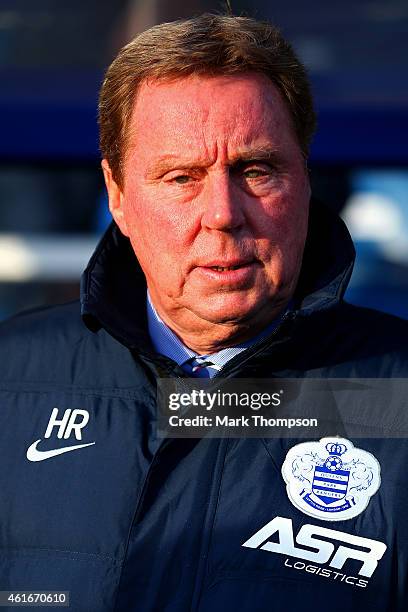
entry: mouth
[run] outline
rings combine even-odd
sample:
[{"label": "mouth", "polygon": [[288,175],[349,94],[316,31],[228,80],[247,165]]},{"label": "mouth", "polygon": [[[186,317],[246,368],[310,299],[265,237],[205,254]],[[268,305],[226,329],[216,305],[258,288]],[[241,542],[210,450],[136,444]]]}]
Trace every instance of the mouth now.
[{"label": "mouth", "polygon": [[215,271],[220,272],[235,270],[237,270],[246,265],[249,265],[247,264],[237,264],[239,265],[229,266],[206,266]]},{"label": "mouth", "polygon": [[221,283],[223,287],[227,285],[236,287],[245,285],[253,281],[253,276],[256,272],[260,262],[254,259],[249,260],[219,261],[211,261],[197,266],[195,271],[205,282],[214,283]]},{"label": "mouth", "polygon": [[197,267],[205,269],[213,270],[217,272],[232,271],[237,270],[241,268],[249,266],[257,262],[255,259],[242,259],[234,258],[236,259],[222,260],[212,260],[208,262],[198,265]]}]

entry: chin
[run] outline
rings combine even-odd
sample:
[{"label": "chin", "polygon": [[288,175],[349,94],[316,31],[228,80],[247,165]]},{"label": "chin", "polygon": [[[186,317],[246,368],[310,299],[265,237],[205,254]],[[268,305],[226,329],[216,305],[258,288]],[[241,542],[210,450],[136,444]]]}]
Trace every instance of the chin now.
[{"label": "chin", "polygon": [[202,307],[203,302],[197,305],[196,314],[207,321],[214,323],[235,325],[241,323],[247,323],[251,325],[267,325],[285,305],[289,300],[291,295],[290,287],[286,286],[270,294],[265,294],[249,296],[240,298],[236,296],[218,296],[208,302],[205,308]]},{"label": "chin", "polygon": [[249,321],[254,318],[259,310],[259,302],[252,303],[240,304],[233,300],[224,299],[220,304],[218,300],[203,308],[201,303],[195,311],[195,313],[201,318],[209,322],[214,324],[235,325]]}]

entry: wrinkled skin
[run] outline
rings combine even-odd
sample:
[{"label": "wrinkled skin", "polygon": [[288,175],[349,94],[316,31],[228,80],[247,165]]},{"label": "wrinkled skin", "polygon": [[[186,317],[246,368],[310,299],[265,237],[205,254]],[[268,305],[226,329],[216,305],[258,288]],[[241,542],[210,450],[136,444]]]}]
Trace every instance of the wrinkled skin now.
[{"label": "wrinkled skin", "polygon": [[144,82],[138,91],[131,120],[128,150],[125,157],[122,189],[116,184],[106,160],[102,163],[109,196],[110,210],[120,229],[129,238],[146,277],[152,300],[160,316],[189,347],[203,355],[243,341],[259,332],[281,312],[293,294],[299,274],[306,235],[310,190],[305,163],[292,124],[290,115],[280,93],[264,74],[245,73],[241,75],[208,77],[193,76],[174,81]]}]

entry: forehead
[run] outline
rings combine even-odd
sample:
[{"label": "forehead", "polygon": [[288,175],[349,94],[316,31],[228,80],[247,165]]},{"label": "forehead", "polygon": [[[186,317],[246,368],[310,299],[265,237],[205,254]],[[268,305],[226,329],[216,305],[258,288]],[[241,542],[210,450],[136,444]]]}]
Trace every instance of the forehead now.
[{"label": "forehead", "polygon": [[172,81],[146,81],[141,84],[134,104],[128,137],[129,149],[143,150],[145,155],[154,154],[159,150],[166,150],[169,154],[192,151],[220,146],[226,148],[273,145],[275,147],[297,146],[291,115],[281,94],[275,85],[265,75],[254,73],[244,73],[239,75],[221,76],[193,76]]}]

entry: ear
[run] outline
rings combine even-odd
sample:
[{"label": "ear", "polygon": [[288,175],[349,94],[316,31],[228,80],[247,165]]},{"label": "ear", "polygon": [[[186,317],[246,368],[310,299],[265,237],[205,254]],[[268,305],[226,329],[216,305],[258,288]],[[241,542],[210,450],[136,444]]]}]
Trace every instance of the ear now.
[{"label": "ear", "polygon": [[124,198],[123,193],[113,177],[111,169],[107,160],[103,159],[101,164],[102,168],[109,201],[109,209],[112,216],[122,233],[126,236],[129,236],[124,213]]}]

